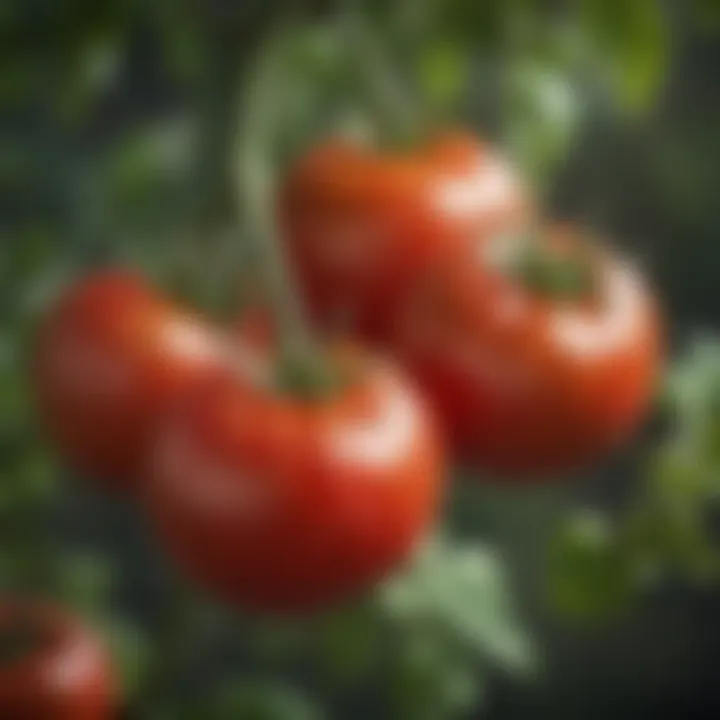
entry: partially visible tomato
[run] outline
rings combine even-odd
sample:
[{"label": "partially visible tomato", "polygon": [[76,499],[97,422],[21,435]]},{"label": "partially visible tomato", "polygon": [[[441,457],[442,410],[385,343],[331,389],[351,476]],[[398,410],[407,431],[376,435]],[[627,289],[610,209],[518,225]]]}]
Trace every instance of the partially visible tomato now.
[{"label": "partially visible tomato", "polygon": [[[643,417],[652,398],[661,363],[661,333],[656,304],[641,276],[621,259],[584,239],[582,231],[566,226],[556,226],[547,230],[539,249],[552,262],[559,261],[555,270],[584,269],[593,289],[589,294],[570,288],[570,294],[556,294],[572,276],[544,277],[561,283],[556,289],[538,287],[534,280],[510,271],[506,261],[517,252],[508,238],[470,247],[432,269],[400,313],[395,341],[397,354],[431,399],[461,457],[495,473],[539,477],[579,468],[593,461],[629,437]],[[508,256],[499,262],[498,252]]]},{"label": "partially visible tomato", "polygon": [[76,468],[120,488],[129,489],[135,485],[157,422],[174,402],[221,363],[221,342],[211,329],[199,320],[172,306],[152,291],[139,277],[123,272],[104,272],[90,275],[70,288],[53,309],[39,332],[33,370],[39,414],[58,448]]},{"label": "partially visible tomato", "polygon": [[230,375],[213,381],[172,417],[159,437],[148,483],[148,507],[162,543],[181,569],[216,597],[235,606],[267,613],[300,613],[319,609],[364,592],[405,560],[434,519],[442,477],[441,450],[433,424],[418,397],[390,367],[343,353],[339,364],[349,381],[322,397],[304,399],[273,387],[255,387]]},{"label": "partially visible tomato", "polygon": [[528,195],[508,162],[487,145],[463,133],[445,133],[426,146],[412,151],[392,153],[365,149],[342,140],[331,140],[311,150],[291,171],[282,192],[281,211],[290,258],[298,272],[312,314],[323,328],[348,330],[372,340],[385,339],[391,329],[388,324],[398,304],[421,271],[456,244],[519,228],[530,212]]},{"label": "partially visible tomato", "polygon": [[10,720],[107,720],[113,717],[116,710],[117,694],[109,657],[98,637],[80,622],[56,607],[5,600],[0,603],[0,717]]}]

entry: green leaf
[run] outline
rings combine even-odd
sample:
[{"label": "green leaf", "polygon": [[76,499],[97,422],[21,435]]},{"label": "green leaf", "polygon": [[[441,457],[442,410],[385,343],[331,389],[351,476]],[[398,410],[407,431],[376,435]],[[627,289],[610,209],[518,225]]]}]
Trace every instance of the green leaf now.
[{"label": "green leaf", "polygon": [[81,47],[73,50],[70,56],[63,56],[62,60],[65,64],[61,77],[55,86],[55,95],[56,107],[62,120],[73,122],[80,120],[87,114],[93,103],[116,79],[121,65],[125,38],[116,33],[88,38]]},{"label": "green leaf", "polygon": [[537,186],[549,182],[553,172],[566,155],[576,135],[580,122],[580,109],[579,100],[568,75],[558,69],[531,62],[520,62],[512,68],[507,77],[507,103],[505,119],[505,138],[511,152]]},{"label": "green leaf", "polygon": [[568,520],[559,531],[551,544],[548,565],[548,589],[549,599],[554,609],[571,619],[588,620],[603,619],[625,611],[630,607],[636,585],[631,555],[625,549],[612,525],[603,517],[595,513],[583,512]]},{"label": "green leaf", "polygon": [[418,64],[418,72],[423,97],[433,110],[443,112],[448,112],[454,109],[467,83],[469,66],[467,54],[463,47],[458,44],[447,40],[435,42],[424,49],[420,56]]},{"label": "green leaf", "polygon": [[250,641],[253,653],[266,660],[275,661],[282,661],[306,652],[311,643],[310,630],[307,624],[286,620],[273,619],[272,621],[266,621],[260,620],[254,623],[250,633]]},{"label": "green leaf", "polygon": [[697,337],[684,356],[671,370],[667,377],[664,396],[665,404],[671,416],[675,435],[672,448],[662,453],[656,464],[656,475],[661,483],[665,478],[666,471],[678,475],[672,470],[681,461],[688,465],[694,462],[695,468],[686,468],[686,475],[693,474],[695,485],[704,481],[706,492],[715,493],[720,489],[720,475],[717,471],[720,465],[720,344],[715,337]]},{"label": "green leaf", "polygon": [[396,650],[391,671],[391,703],[394,717],[415,720],[456,717],[478,707],[485,695],[485,676],[468,657],[459,656],[448,643],[444,635],[412,632],[404,636]]},{"label": "green leaf", "polygon": [[217,718],[233,718],[233,720],[321,720],[325,716],[322,710],[295,688],[277,682],[259,681],[238,683],[222,690],[213,705]]},{"label": "green leaf", "polygon": [[48,500],[58,488],[59,471],[52,458],[39,447],[26,453],[16,470],[17,474],[16,481],[19,487],[19,491],[25,503],[29,505],[34,505],[41,501]]},{"label": "green leaf", "polygon": [[695,507],[713,491],[718,484],[717,474],[708,467],[697,447],[685,443],[676,442],[667,445],[659,450],[651,461],[649,469],[649,478],[650,490],[665,501]]},{"label": "green leaf", "polygon": [[364,679],[373,668],[381,655],[383,635],[381,623],[371,607],[364,605],[359,607],[346,609],[322,617],[314,630],[315,642],[322,668],[334,681],[345,685],[356,683]]},{"label": "green leaf", "polygon": [[177,186],[180,178],[184,177],[191,166],[192,156],[194,125],[186,118],[180,117],[144,127],[122,139],[115,146],[105,169],[110,191],[123,204],[143,204],[152,200],[152,193],[169,186]]},{"label": "green leaf", "polygon": [[662,4],[656,0],[583,0],[581,7],[582,19],[588,35],[595,43],[599,54],[598,61],[610,69],[610,79],[623,105],[631,110],[643,109],[652,102],[661,86],[666,72],[669,43],[669,32]]},{"label": "green leaf", "polygon": [[103,606],[113,588],[115,580],[115,571],[108,559],[100,556],[83,554],[70,554],[60,558],[57,567],[57,592],[63,601],[83,612],[94,613]]},{"label": "green leaf", "polygon": [[646,504],[632,513],[627,522],[625,545],[630,556],[645,582],[655,582],[669,575],[679,574],[689,581],[702,584],[717,579],[720,563],[703,514],[684,504],[669,503],[651,497]]},{"label": "green leaf", "polygon": [[440,538],[431,544],[419,555],[413,568],[405,575],[395,578],[383,588],[381,597],[387,609],[400,618],[425,616],[439,623],[479,654],[486,656],[506,669],[521,672],[531,670],[535,661],[533,644],[517,616],[500,561],[496,554],[482,546],[455,546]]},{"label": "green leaf", "polygon": [[152,4],[151,8],[157,15],[157,23],[165,61],[173,72],[181,79],[193,81],[199,79],[203,64],[205,47],[200,32],[201,28],[195,21],[190,3],[185,0],[170,2],[166,0],[160,0]]},{"label": "green leaf", "polygon": [[117,619],[105,619],[100,625],[114,661],[114,666],[119,676],[119,680],[123,696],[127,702],[131,702],[141,688],[150,669],[152,657],[152,652],[145,636],[135,626]]}]

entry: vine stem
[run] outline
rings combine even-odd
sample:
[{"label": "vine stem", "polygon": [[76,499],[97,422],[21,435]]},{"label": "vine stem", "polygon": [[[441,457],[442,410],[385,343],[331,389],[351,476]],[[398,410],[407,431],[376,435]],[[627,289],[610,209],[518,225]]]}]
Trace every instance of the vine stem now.
[{"label": "vine stem", "polygon": [[342,32],[359,77],[366,88],[383,128],[394,141],[409,142],[418,138],[426,128],[414,103],[410,101],[406,92],[407,84],[400,81],[399,77],[390,71],[390,64],[385,51],[378,39],[378,33],[371,28],[358,0],[346,0],[341,8],[340,19]]},{"label": "vine stem", "polygon": [[252,67],[241,112],[241,130],[237,139],[237,180],[241,209],[245,214],[248,233],[262,273],[265,287],[269,296],[282,343],[287,351],[304,357],[312,352],[314,341],[306,317],[297,283],[283,250],[276,198],[276,185],[270,147],[275,138],[276,121],[276,97],[284,91],[281,86],[282,52],[293,29],[293,23],[287,22],[274,31],[260,48],[255,62]]}]

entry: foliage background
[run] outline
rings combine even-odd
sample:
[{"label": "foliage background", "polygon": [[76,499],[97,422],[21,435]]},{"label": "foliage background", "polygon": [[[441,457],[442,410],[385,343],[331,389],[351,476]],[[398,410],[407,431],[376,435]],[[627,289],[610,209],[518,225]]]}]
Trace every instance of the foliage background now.
[{"label": "foliage background", "polygon": [[[33,329],[54,290],[81,267],[110,260],[137,263],[164,280],[201,258],[204,280],[198,301],[225,310],[212,288],[239,286],[250,262],[234,218],[229,159],[250,58],[268,27],[288,15],[287,5],[273,1],[11,0],[0,5],[0,230],[0,582],[7,591],[25,587],[59,596],[105,627],[125,673],[128,717],[383,717],[626,718],[717,714],[720,625],[712,544],[712,498],[717,489],[716,417],[709,403],[720,378],[712,332],[720,317],[717,187],[720,183],[720,45],[717,38],[720,10],[714,1],[588,0],[572,3],[508,0],[502,3],[426,0],[363,4],[401,77],[393,87],[412,98],[421,90],[433,111],[463,117],[483,134],[507,143],[555,213],[580,218],[609,231],[649,269],[667,312],[680,381],[671,387],[674,411],[671,427],[651,427],[628,452],[569,482],[520,492],[459,482],[447,532],[471,544],[469,573],[428,561],[426,586],[408,583],[390,598],[299,628],[231,616],[184,588],[165,565],[135,507],[76,482],[50,455],[34,422],[25,376]],[[285,119],[279,161],[337,122],[361,125],[369,104],[342,54],[348,51],[339,30],[315,6],[312,24],[289,50],[294,74],[272,92]],[[693,504],[681,523],[662,516],[648,556],[663,569],[662,579],[636,595],[635,568],[624,567],[630,548],[602,523],[623,517],[651,474],[650,498],[663,491],[675,506]],[[425,616],[393,615],[393,602],[427,600],[427,585],[450,589],[452,600],[429,615],[455,621],[452,641]],[[648,472],[649,451],[660,443],[661,471]],[[694,339],[700,331],[711,339],[700,347]],[[372,58],[372,43],[358,51]],[[455,590],[458,577],[472,586]]]}]

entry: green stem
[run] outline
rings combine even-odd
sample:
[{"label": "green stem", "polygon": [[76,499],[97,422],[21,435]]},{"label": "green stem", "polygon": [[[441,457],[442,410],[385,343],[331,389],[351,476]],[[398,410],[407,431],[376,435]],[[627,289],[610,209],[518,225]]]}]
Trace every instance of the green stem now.
[{"label": "green stem", "polygon": [[293,274],[283,251],[277,213],[275,180],[270,153],[277,121],[274,105],[278,96],[283,91],[278,82],[281,66],[281,56],[287,37],[292,30],[292,23],[287,23],[269,37],[267,42],[260,48],[244,100],[240,135],[238,139],[238,173],[237,178],[242,209],[245,214],[249,233],[274,313],[281,339],[289,352],[303,356],[312,352],[313,341]]},{"label": "green stem", "polygon": [[360,3],[355,0],[347,0],[343,6],[341,14],[341,23],[345,41],[358,75],[366,89],[384,130],[392,141],[402,144],[414,142],[425,132],[425,128],[415,105],[408,97],[406,91],[407,85],[391,72],[389,62],[378,38],[378,34],[368,23]]},{"label": "green stem", "polygon": [[198,25],[198,40],[204,50],[204,69],[192,88],[193,100],[198,110],[198,126],[193,173],[194,177],[191,221],[186,242],[179,247],[177,267],[170,279],[179,295],[212,314],[233,313],[236,309],[233,296],[238,282],[237,266],[240,261],[237,238],[227,231],[233,225],[234,205],[233,172],[229,150],[234,142],[238,123],[244,69],[257,49],[259,35],[274,21],[275,9],[271,4],[266,7],[239,4],[225,5],[217,0],[207,0],[194,17]]}]

